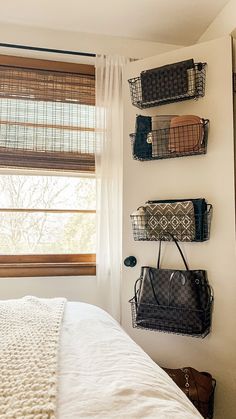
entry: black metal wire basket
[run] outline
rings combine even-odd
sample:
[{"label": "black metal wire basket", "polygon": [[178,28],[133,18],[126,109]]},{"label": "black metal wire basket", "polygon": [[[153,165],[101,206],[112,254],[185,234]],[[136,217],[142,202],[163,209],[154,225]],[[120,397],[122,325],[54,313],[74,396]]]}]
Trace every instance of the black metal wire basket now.
[{"label": "black metal wire basket", "polygon": [[130,134],[133,158],[140,161],[146,161],[180,157],[206,154],[207,150],[209,120],[205,119],[202,123],[186,125],[155,130],[148,132],[142,132]]},{"label": "black metal wire basket", "polygon": [[139,77],[132,78],[128,80],[129,84],[132,104],[140,109],[143,109],[175,102],[199,98],[204,96],[205,92],[206,63],[194,63],[193,60],[188,60],[180,63],[176,63],[142,72]]},{"label": "black metal wire basket", "polygon": [[203,338],[209,334],[211,326],[211,322],[213,303],[213,297],[208,306],[205,310],[187,309],[184,307],[176,307],[153,304],[137,304],[137,299],[134,297],[129,301],[131,305],[132,323],[133,328],[137,328],[149,330],[190,336]]},{"label": "black metal wire basket", "polygon": [[177,216],[173,214],[167,214],[162,216],[158,214],[154,215],[149,214],[144,210],[142,215],[140,210],[130,215],[132,225],[133,237],[135,241],[159,241],[157,240],[169,241],[173,240],[169,233],[173,234],[176,240],[184,242],[200,242],[207,241],[210,237],[210,230],[213,208],[211,204],[207,204],[205,212],[201,212],[195,209],[195,225],[193,230],[191,236],[186,234],[186,224],[189,223],[189,219],[188,215],[180,214]]}]

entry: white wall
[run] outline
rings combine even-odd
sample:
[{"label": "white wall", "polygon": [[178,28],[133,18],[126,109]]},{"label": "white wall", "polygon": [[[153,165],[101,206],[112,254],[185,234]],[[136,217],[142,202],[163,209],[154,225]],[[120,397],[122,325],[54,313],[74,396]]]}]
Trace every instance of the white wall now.
[{"label": "white wall", "polygon": [[[54,30],[0,23],[0,42],[39,47],[92,53],[99,54],[118,54],[133,58],[142,58],[179,48],[177,45],[165,44],[157,42],[152,42],[129,39],[124,38],[75,32]],[[54,59],[68,61],[84,61],[88,62],[89,58],[82,58],[65,55],[41,53],[32,51],[28,52],[24,50],[10,49],[0,47],[0,53],[4,54],[8,52],[15,55],[37,57],[42,55],[47,59]]]},{"label": "white wall", "polygon": [[88,302],[92,304],[97,304],[96,282],[95,277],[91,276],[87,277],[82,276],[78,277],[65,277],[61,276],[59,277],[52,277],[16,278],[0,278],[0,299],[20,298],[26,295],[33,295],[39,297],[45,297],[49,298],[58,297],[64,297],[71,301],[77,301]]},{"label": "white wall", "polygon": [[[0,23],[0,42],[48,48],[70,50],[95,53],[100,54],[116,54],[123,55],[135,58],[145,57],[178,48],[177,46],[152,42],[145,42],[123,38],[98,35],[92,35],[78,32],[60,31]],[[96,290],[96,277],[88,277],[80,276],[82,277],[32,278],[0,278],[0,299],[17,298],[22,296],[31,294],[42,297],[64,296],[70,300],[81,301],[97,304],[98,300]],[[89,63],[93,62],[93,59],[77,57],[66,55],[34,52],[0,47],[0,54],[6,54],[37,58],[51,59],[56,60]]]},{"label": "white wall", "polygon": [[234,30],[236,27],[236,0],[229,0],[229,1],[226,5],[209,26],[199,39],[198,42],[203,42],[214,39],[231,34]]},{"label": "white wall", "polygon": [[[217,378],[216,419],[234,419],[236,415],[235,395],[236,389],[236,337],[234,332],[236,327],[236,319],[234,315],[236,304],[236,276],[235,213],[234,182],[233,115],[232,98],[232,72],[231,39],[227,38],[200,44],[129,64],[126,79],[139,75],[142,70],[193,57],[197,61],[207,61],[206,93],[204,98],[152,108],[141,111],[131,105],[128,87],[125,86],[126,100],[124,146],[124,202],[123,207],[124,217],[123,258],[134,254],[139,262],[135,268],[123,268],[123,292],[122,296],[123,312],[123,326],[134,339],[145,349],[158,364],[175,368],[190,365],[200,370],[210,371]],[[200,339],[142,330],[132,328],[130,308],[128,301],[133,295],[134,282],[138,278],[141,265],[156,266],[158,246],[157,242],[137,242],[133,240],[129,215],[149,199],[179,198],[193,197],[191,198],[205,197],[213,206],[213,216],[210,240],[202,243],[180,243],[192,269],[206,269],[215,294],[212,333],[204,339]],[[194,114],[210,119],[208,150],[206,155],[145,162],[132,160],[129,133],[134,131],[135,114],[153,115],[158,114]],[[182,268],[183,263],[174,245],[166,242],[164,249],[163,267]]]}]

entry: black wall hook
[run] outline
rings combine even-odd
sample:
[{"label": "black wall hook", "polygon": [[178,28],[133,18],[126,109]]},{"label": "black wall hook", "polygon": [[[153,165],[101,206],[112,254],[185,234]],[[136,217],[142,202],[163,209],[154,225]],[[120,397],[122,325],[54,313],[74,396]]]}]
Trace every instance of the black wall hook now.
[{"label": "black wall hook", "polygon": [[130,267],[134,267],[137,263],[137,259],[133,256],[128,256],[130,257],[125,258],[124,263],[125,266]]}]

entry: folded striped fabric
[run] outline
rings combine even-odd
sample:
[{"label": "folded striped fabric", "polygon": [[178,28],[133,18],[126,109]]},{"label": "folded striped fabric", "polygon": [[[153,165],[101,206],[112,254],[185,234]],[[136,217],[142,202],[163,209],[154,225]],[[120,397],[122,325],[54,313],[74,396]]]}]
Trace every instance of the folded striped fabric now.
[{"label": "folded striped fabric", "polygon": [[163,155],[166,155],[166,153],[169,153],[168,144],[169,146],[169,130],[172,118],[176,117],[178,115],[160,115],[152,117],[152,131],[148,134],[147,138],[147,142],[151,143],[152,145],[152,157],[159,157]]}]

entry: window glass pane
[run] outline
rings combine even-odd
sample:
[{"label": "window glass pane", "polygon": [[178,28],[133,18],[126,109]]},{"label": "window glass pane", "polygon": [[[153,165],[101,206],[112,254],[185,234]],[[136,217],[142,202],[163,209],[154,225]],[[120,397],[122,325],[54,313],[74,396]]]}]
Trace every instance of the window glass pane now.
[{"label": "window glass pane", "polygon": [[95,214],[85,214],[39,213],[1,213],[0,224],[1,240],[0,249],[1,255],[34,254],[62,254],[95,253]]},{"label": "window glass pane", "polygon": [[[31,254],[44,254],[95,253],[96,216],[95,212],[96,204],[95,179],[91,177],[42,176],[28,175],[0,175],[0,232],[1,236],[0,249],[0,254],[4,255]],[[10,211],[13,209],[23,209],[23,211]],[[4,208],[9,210],[3,212]],[[24,211],[28,209],[33,212]],[[76,212],[77,210],[86,212]]]},{"label": "window glass pane", "polygon": [[0,175],[0,208],[24,208],[31,209],[35,208],[60,209],[77,209],[96,210],[95,177],[72,177],[50,176],[7,175]]}]

